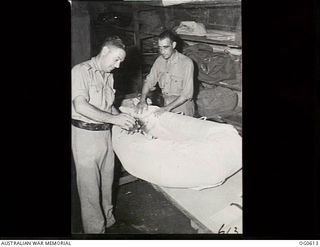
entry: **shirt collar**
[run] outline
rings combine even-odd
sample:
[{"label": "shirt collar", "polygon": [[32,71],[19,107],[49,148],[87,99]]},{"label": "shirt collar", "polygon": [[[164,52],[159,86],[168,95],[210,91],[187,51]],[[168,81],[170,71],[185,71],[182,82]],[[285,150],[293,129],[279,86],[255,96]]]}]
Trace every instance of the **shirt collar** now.
[{"label": "shirt collar", "polygon": [[98,71],[102,73],[104,73],[104,71],[102,71],[98,63],[97,58],[98,57],[92,57],[91,61],[90,62],[92,66],[92,68],[94,71]]},{"label": "shirt collar", "polygon": [[92,59],[90,61],[91,66],[94,72],[99,72],[103,77],[104,78],[110,74],[111,73],[103,71],[99,65],[97,55],[96,57],[92,57]]},{"label": "shirt collar", "polygon": [[175,50],[174,51],[170,58],[167,60],[162,57],[162,59],[166,62],[170,64],[176,63],[178,60],[178,55],[179,57],[178,52],[179,51]]},{"label": "shirt collar", "polygon": [[168,62],[172,64],[172,63],[176,63],[178,59],[178,54],[177,50],[174,50],[174,51],[172,55],[169,59]]}]

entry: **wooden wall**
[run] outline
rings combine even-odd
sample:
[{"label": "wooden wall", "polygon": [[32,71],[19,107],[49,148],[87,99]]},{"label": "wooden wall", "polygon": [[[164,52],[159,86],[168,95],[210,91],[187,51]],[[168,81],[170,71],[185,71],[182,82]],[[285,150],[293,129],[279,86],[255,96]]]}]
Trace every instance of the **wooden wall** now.
[{"label": "wooden wall", "polygon": [[[128,32],[120,29],[128,29],[133,30],[134,25],[133,18],[133,12],[136,6],[129,4],[118,4],[102,1],[83,2],[73,1],[72,42],[72,61],[73,65],[97,55],[104,40],[107,36],[114,34],[122,38],[128,49],[126,60],[121,64],[121,68],[114,71],[117,82],[115,86],[118,90],[128,93],[140,91],[141,78],[139,76],[139,72],[140,68],[149,70],[150,66],[158,55],[148,56],[141,56],[142,51],[138,47],[134,45],[134,39],[133,32]],[[155,31],[159,32],[165,28],[173,28],[178,26],[181,21],[194,21],[203,23],[209,29],[216,29],[226,31],[238,31],[241,35],[241,10],[240,6],[228,7],[203,5],[199,7],[192,8],[174,5],[167,7],[143,6],[149,10],[140,12],[139,16],[140,22],[139,26],[141,31]],[[152,42],[152,39],[142,41],[144,49],[146,48],[145,42]]]},{"label": "wooden wall", "polygon": [[72,62],[72,66],[84,61],[90,59],[91,55],[91,50],[90,27],[90,18],[89,14],[87,10],[86,2],[74,1],[72,2],[71,23],[71,34]]}]

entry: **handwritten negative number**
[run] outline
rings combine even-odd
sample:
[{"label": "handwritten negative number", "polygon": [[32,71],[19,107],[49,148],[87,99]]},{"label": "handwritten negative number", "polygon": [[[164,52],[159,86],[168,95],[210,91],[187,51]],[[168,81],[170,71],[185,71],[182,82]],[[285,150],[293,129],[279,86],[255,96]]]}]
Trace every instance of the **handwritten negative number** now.
[{"label": "handwritten negative number", "polygon": [[[230,227],[227,231],[223,230],[222,230],[225,225],[226,224],[222,224],[222,225],[218,231],[218,234],[225,234],[226,232],[226,234],[230,233],[230,231],[232,227]],[[238,234],[239,233],[237,227],[235,227],[237,226],[233,227],[233,232],[231,233],[237,233]]]}]

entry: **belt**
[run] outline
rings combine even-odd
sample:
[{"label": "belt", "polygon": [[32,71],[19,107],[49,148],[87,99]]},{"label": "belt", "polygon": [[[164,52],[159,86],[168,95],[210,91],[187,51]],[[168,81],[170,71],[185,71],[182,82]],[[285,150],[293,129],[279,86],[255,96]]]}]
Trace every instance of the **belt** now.
[{"label": "belt", "polygon": [[94,131],[99,131],[110,130],[111,128],[111,124],[107,123],[102,124],[88,123],[78,120],[72,119],[71,123],[72,123],[73,126],[83,129]]}]

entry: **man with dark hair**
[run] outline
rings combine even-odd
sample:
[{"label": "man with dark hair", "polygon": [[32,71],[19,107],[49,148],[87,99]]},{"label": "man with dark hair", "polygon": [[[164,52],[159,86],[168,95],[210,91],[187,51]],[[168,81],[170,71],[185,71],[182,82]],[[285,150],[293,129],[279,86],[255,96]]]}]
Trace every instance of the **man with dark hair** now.
[{"label": "man with dark hair", "polygon": [[119,37],[114,36],[108,38],[104,43],[99,54],[91,59],[73,67],[72,72],[72,149],[77,175],[77,184],[81,206],[81,211],[84,233],[104,233],[105,229],[114,224],[115,220],[113,215],[112,194],[112,187],[114,172],[114,155],[111,140],[111,130],[112,124],[117,125],[124,129],[128,130],[132,128],[135,122],[134,118],[124,113],[120,113],[113,105],[115,94],[112,70],[119,67],[121,62],[125,59],[126,54],[124,45]]},{"label": "man with dark hair", "polygon": [[194,68],[192,60],[186,56],[178,52],[175,48],[177,44],[175,39],[176,35],[170,30],[167,30],[160,34],[158,42],[160,55],[156,60],[153,65],[150,72],[146,78],[142,90],[140,101],[137,106],[136,112],[143,112],[143,110],[147,108],[146,98],[149,91],[152,91],[158,82],[161,89],[164,100],[164,106],[159,109],[155,114],[158,115],[166,111],[178,112],[182,112],[189,116],[194,116],[193,87],[193,76]]}]

